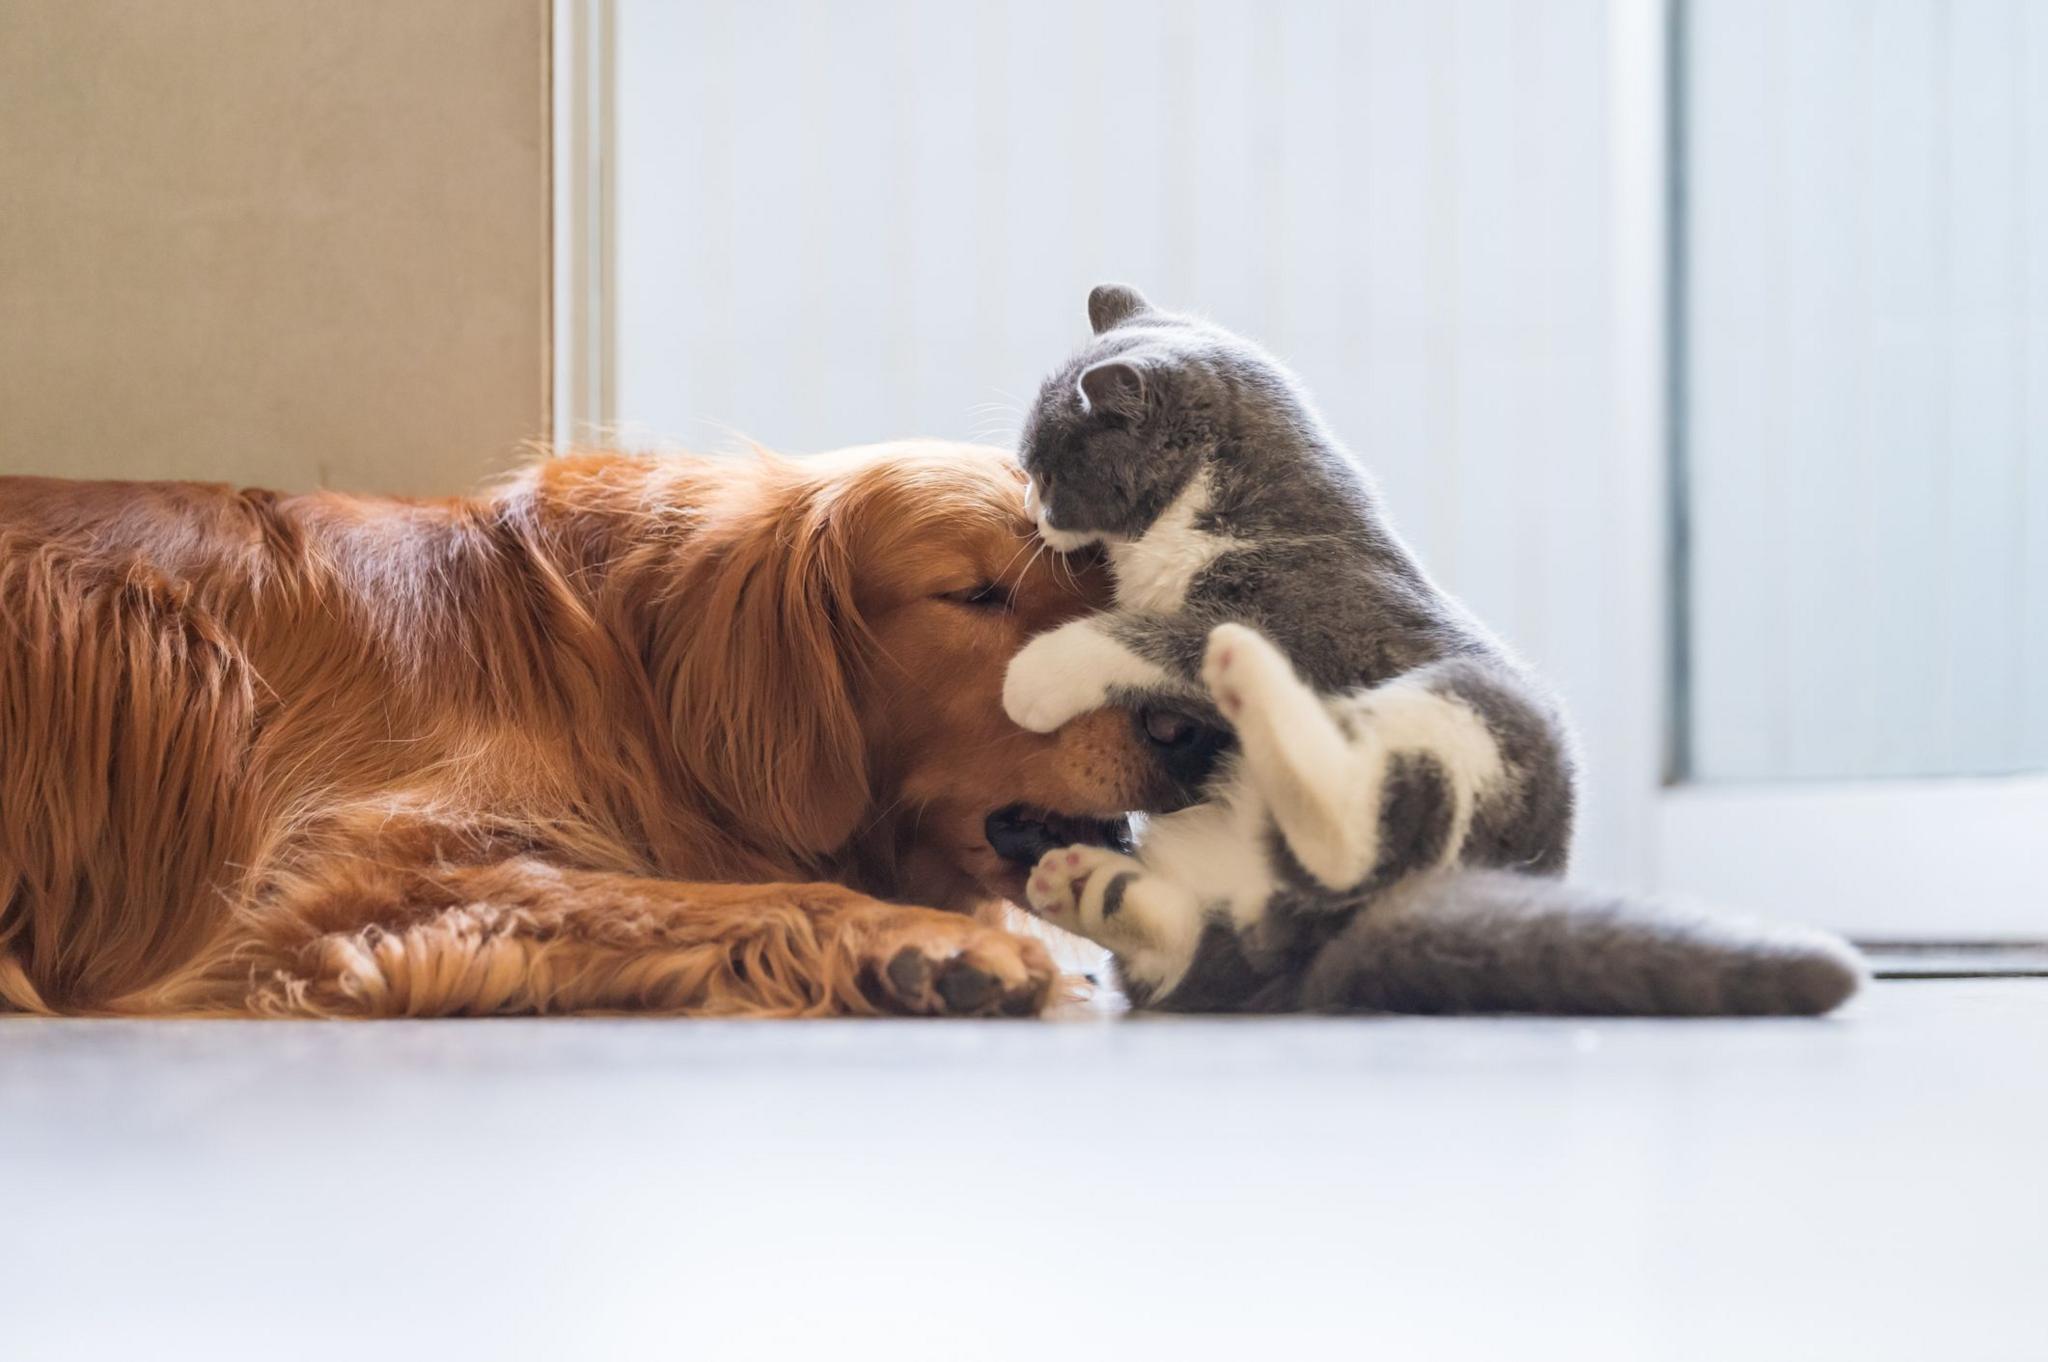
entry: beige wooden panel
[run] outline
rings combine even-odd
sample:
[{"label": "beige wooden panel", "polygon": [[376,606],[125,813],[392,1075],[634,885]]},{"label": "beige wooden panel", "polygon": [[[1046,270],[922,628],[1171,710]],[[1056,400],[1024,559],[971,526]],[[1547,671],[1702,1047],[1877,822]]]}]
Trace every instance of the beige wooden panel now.
[{"label": "beige wooden panel", "polygon": [[98,476],[215,478],[296,488],[317,485],[401,491],[456,490],[516,456],[519,442],[546,432],[548,308],[548,7],[544,0],[9,0],[0,7],[0,471]]}]

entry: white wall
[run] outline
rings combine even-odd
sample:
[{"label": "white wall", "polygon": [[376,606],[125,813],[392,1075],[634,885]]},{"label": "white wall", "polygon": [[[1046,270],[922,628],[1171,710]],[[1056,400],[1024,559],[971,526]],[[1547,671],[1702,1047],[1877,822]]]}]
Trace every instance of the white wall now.
[{"label": "white wall", "polygon": [[[1380,479],[1400,523],[1436,571],[1555,681],[1580,718],[1595,779],[1579,863],[1605,880],[1645,879],[1644,780],[1657,762],[1655,580],[1616,567],[1605,525],[1657,530],[1655,378],[1654,271],[1655,5],[1595,0],[1239,4],[1064,0],[964,5],[918,0],[852,5],[812,0],[619,0],[617,31],[616,418],[632,429],[703,447],[742,433],[783,449],[811,450],[910,433],[1007,438],[1041,375],[1082,337],[1085,289],[1114,278],[1258,336],[1299,367],[1336,426]],[[1648,91],[1626,121],[1611,116],[1617,88]],[[1617,204],[1641,232],[1616,242]]]}]

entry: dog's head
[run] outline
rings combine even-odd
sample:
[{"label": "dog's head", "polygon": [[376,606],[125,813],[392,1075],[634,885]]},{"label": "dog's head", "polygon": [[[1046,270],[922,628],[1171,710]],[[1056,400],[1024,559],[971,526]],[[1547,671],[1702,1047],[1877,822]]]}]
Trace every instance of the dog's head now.
[{"label": "dog's head", "polygon": [[1192,797],[1215,753],[1215,735],[1182,714],[1098,710],[1049,735],[1030,734],[1006,719],[1000,697],[1007,663],[1029,637],[1108,601],[1108,582],[1101,564],[1052,554],[1036,536],[1024,508],[1024,478],[1004,452],[960,443],[909,442],[762,466],[758,523],[720,548],[713,573],[697,587],[707,608],[673,679],[679,750],[732,820],[769,830],[787,846],[832,861],[864,889],[907,902],[956,908],[1019,895],[1023,871],[1039,848],[1075,840],[1116,840],[1128,811],[1175,808]]}]

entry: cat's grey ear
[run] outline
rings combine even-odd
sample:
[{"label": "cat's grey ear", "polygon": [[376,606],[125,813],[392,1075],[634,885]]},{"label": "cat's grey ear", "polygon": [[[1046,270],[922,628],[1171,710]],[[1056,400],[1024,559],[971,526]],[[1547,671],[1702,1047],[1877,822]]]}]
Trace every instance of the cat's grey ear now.
[{"label": "cat's grey ear", "polygon": [[1145,410],[1146,383],[1142,370],[1127,361],[1116,359],[1101,362],[1089,367],[1079,376],[1078,387],[1085,411],[1107,411],[1127,416],[1138,416]]},{"label": "cat's grey ear", "polygon": [[1102,284],[1092,289],[1088,299],[1088,313],[1091,326],[1095,334],[1100,334],[1122,323],[1137,314],[1149,310],[1149,304],[1134,288],[1120,284]]}]

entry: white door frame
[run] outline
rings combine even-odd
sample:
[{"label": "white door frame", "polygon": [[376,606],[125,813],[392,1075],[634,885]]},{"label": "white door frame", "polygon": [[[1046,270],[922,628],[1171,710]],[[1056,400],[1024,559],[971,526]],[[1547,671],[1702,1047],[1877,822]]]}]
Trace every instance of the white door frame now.
[{"label": "white door frame", "polygon": [[[1611,0],[1610,9],[1615,156],[1613,293],[1617,301],[1616,423],[1623,445],[1656,466],[1644,472],[1643,486],[1658,488],[1648,535],[1631,526],[1586,526],[1607,542],[1616,571],[1657,584],[1646,620],[1619,632],[1632,656],[1616,656],[1615,678],[1626,709],[1654,712],[1658,731],[1633,749],[1632,769],[1595,775],[1619,798],[1638,798],[1646,812],[1635,853],[1658,891],[1836,927],[1867,941],[2048,940],[2048,775],[1990,779],[1879,780],[1845,783],[1697,784],[1671,780],[1672,676],[1677,650],[1678,510],[1672,465],[1683,417],[1673,340],[1685,303],[1679,271],[1682,177],[1678,177],[1682,0]],[[1634,242],[1664,242],[1652,262],[1635,257]],[[1655,392],[1655,435],[1642,405]]]},{"label": "white door frame", "polygon": [[553,109],[552,398],[551,438],[558,449],[602,438],[615,421],[614,352],[614,148],[616,139],[614,92],[615,10],[613,0],[554,0],[550,72]]}]

